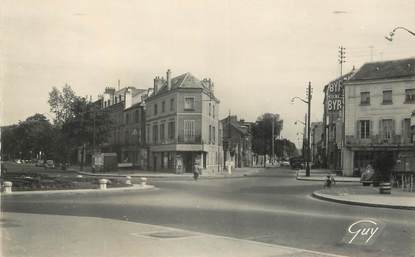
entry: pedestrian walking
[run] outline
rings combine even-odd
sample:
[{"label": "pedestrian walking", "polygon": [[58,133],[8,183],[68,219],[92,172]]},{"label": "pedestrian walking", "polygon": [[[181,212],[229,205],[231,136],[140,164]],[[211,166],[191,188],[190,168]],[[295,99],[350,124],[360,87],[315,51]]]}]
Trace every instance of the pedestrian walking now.
[{"label": "pedestrian walking", "polygon": [[200,167],[198,163],[196,162],[195,161],[193,168],[193,176],[195,181],[197,181],[198,178],[200,174]]}]

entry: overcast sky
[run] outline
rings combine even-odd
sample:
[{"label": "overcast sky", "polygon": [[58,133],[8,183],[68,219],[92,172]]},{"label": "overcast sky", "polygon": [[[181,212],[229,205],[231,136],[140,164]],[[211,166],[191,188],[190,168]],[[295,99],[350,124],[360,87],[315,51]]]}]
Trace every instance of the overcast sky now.
[{"label": "overcast sky", "polygon": [[383,38],[396,26],[404,26],[415,31],[415,0],[387,1],[378,0],[316,1],[305,0],[265,1],[219,0],[215,1],[189,0],[161,1],[157,0],[139,1],[113,1],[3,0],[1,6],[0,76],[2,89],[1,95],[2,105],[1,124],[6,125],[18,122],[35,113],[44,113],[49,111],[47,99],[52,86],[61,87],[67,83],[80,95],[91,95],[95,98],[107,85],[116,86],[117,80],[121,79],[121,86],[152,87],[153,78],[158,75],[165,75],[167,68],[171,69],[173,77],[189,71],[198,78],[210,77],[214,80],[216,95],[221,101],[221,118],[225,117],[229,112],[247,120],[255,120],[261,113],[268,112],[279,113],[284,121],[283,135],[298,144],[296,133],[303,129],[293,124],[296,119],[303,120],[307,105],[300,102],[289,104],[293,96],[305,97],[305,88],[310,80],[313,87],[312,121],[322,120],[323,86],[340,75],[340,69],[337,60],[339,45],[346,47],[346,61],[344,71],[360,67],[364,62],[415,57],[415,37],[403,31],[398,32],[392,43]]}]

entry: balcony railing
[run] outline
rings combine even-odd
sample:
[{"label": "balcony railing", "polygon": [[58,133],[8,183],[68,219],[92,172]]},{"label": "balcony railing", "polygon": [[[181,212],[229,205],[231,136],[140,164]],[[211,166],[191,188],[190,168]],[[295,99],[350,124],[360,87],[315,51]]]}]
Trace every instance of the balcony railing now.
[{"label": "balcony railing", "polygon": [[379,135],[375,135],[368,138],[364,138],[364,139],[356,137],[357,136],[346,136],[346,145],[353,146],[358,145],[362,146],[375,145],[390,145],[407,144],[411,144],[411,142],[410,138],[406,138],[401,136],[402,135],[395,135],[388,139],[380,137]]},{"label": "balcony railing", "polygon": [[202,140],[201,135],[197,135],[189,137],[190,136],[184,136],[180,135],[179,137],[178,135],[178,139],[177,143],[180,144],[202,144]]}]

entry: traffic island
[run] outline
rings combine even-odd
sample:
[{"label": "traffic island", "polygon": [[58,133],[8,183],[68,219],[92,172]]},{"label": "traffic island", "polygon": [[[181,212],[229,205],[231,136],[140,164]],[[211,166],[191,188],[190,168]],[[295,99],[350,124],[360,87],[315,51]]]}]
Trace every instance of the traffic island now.
[{"label": "traffic island", "polygon": [[392,194],[379,194],[379,189],[374,187],[365,187],[358,185],[343,187],[333,187],[316,191],[312,193],[312,196],[318,199],[328,201],[345,204],[373,207],[388,208],[398,209],[415,210],[415,193],[411,192],[404,192],[400,189],[394,188],[392,190]]}]

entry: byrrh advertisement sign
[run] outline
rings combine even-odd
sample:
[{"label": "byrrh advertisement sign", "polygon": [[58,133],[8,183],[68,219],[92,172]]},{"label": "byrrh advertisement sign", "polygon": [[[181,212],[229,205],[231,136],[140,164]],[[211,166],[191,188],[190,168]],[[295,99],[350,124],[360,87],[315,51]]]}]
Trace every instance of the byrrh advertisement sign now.
[{"label": "byrrh advertisement sign", "polygon": [[353,74],[354,73],[349,73],[331,82],[327,85],[327,92],[326,90],[327,98],[327,108],[329,112],[339,112],[343,107],[343,85],[344,81],[347,81]]}]

